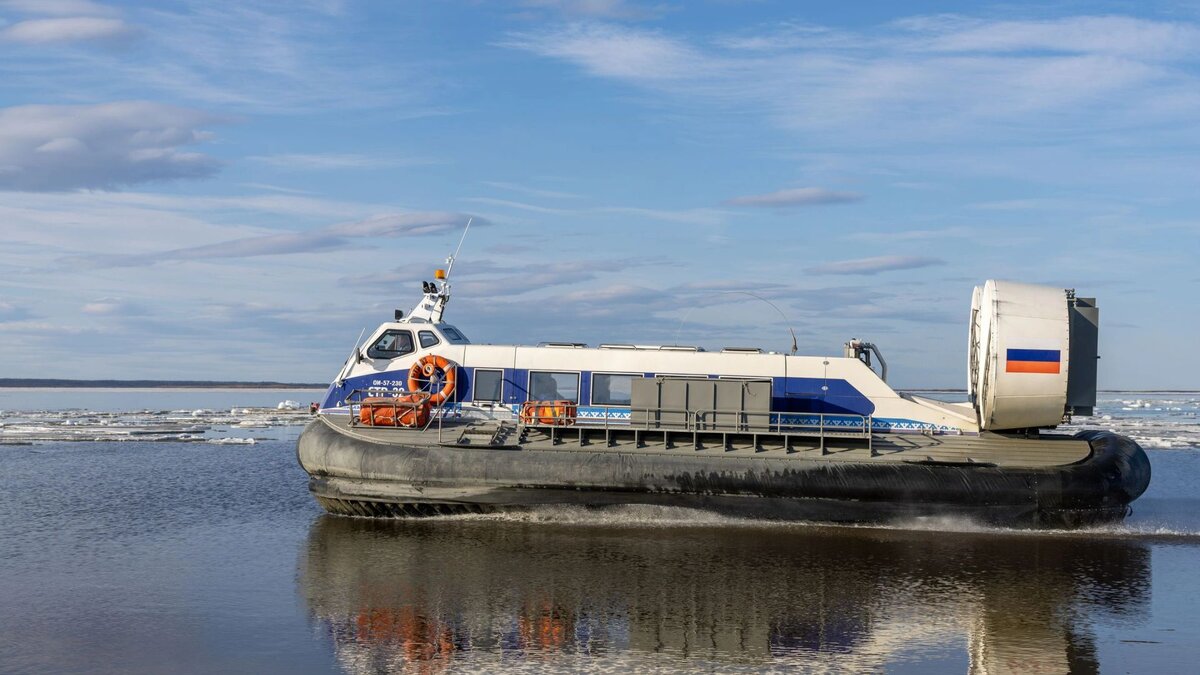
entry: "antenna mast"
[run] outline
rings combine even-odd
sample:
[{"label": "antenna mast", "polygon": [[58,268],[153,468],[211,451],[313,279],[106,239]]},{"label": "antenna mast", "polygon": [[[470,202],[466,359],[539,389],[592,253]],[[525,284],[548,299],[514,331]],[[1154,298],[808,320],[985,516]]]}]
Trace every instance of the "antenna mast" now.
[{"label": "antenna mast", "polygon": [[422,282],[425,295],[420,304],[409,315],[409,320],[415,318],[437,323],[442,321],[445,307],[450,298],[450,286],[449,277],[456,259],[468,233],[474,217],[469,217],[462,236],[454,253],[446,258],[446,270],[439,269],[435,271],[435,283]]}]

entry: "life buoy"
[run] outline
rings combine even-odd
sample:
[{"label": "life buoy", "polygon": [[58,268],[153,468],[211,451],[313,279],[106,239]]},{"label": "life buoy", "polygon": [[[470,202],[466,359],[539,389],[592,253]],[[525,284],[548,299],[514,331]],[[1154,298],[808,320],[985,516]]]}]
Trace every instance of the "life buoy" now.
[{"label": "life buoy", "polygon": [[423,386],[421,379],[430,379],[439,369],[442,373],[443,385],[440,391],[432,395],[429,399],[430,405],[439,405],[452,395],[456,387],[456,364],[439,355],[429,354],[415,362],[410,368],[407,384],[409,391],[415,392],[421,390]]}]

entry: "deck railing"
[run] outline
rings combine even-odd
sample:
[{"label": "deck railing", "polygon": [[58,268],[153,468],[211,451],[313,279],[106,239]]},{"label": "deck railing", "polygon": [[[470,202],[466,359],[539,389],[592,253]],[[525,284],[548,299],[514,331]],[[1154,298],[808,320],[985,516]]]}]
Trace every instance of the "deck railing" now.
[{"label": "deck railing", "polygon": [[[582,417],[567,411],[550,415],[540,414],[533,421],[521,421],[519,416],[500,418],[504,421],[516,421],[521,428],[538,429],[548,433],[555,443],[567,429],[603,430],[607,439],[609,432],[632,429],[636,432],[661,432],[665,434],[692,433],[697,445],[700,434],[751,434],[757,446],[759,435],[781,437],[785,445],[790,443],[790,436],[818,438],[820,450],[825,451],[825,439],[864,440],[873,453],[873,416],[848,413],[819,413],[722,409],[691,410],[681,408],[631,407],[627,418],[622,407],[620,416],[607,412],[601,417]],[[439,442],[444,442],[443,433],[446,417],[460,412],[454,407],[443,404],[432,408],[429,420],[422,430],[429,430],[437,422]],[[397,396],[396,392],[354,390],[345,398],[353,419],[357,419],[362,398],[376,396]],[[511,407],[503,406],[505,412],[511,411]]]},{"label": "deck railing", "polygon": [[693,410],[677,408],[647,408],[631,407],[629,417],[618,417],[608,414],[598,418],[564,414],[553,415],[548,422],[544,414],[532,421],[522,421],[520,426],[539,429],[549,433],[553,441],[567,429],[603,429],[607,437],[610,430],[632,429],[636,432],[661,432],[665,434],[680,433],[693,435],[693,443],[698,445],[700,434],[748,434],[754,437],[753,444],[758,446],[759,436],[781,437],[784,445],[790,445],[790,436],[815,437],[819,439],[819,448],[824,452],[826,438],[865,440],[873,455],[873,416],[848,413],[805,413],[724,409]]}]

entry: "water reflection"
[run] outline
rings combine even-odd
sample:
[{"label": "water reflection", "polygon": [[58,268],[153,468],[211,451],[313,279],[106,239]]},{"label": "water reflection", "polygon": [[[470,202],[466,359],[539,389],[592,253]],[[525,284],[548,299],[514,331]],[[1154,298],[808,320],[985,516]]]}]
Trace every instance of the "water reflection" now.
[{"label": "water reflection", "polygon": [[1149,599],[1150,550],[1134,542],[1066,537],[798,527],[698,526],[680,528],[534,523],[499,520],[378,521],[324,516],[315,521],[300,562],[299,587],[313,617],[328,634],[340,662],[351,672],[436,672],[454,665],[477,668],[529,665],[560,670],[681,666],[876,670],[901,660],[947,658],[975,673],[1095,672],[1099,669],[1090,625],[1096,620],[1142,619]]}]

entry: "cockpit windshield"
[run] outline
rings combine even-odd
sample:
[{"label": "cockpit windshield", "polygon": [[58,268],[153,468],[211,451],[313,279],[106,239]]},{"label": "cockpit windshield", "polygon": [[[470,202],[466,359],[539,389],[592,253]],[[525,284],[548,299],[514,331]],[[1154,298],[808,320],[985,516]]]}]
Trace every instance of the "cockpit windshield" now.
[{"label": "cockpit windshield", "polygon": [[391,329],[384,332],[372,345],[367,351],[368,357],[379,359],[392,359],[414,352],[414,343],[411,331]]}]

